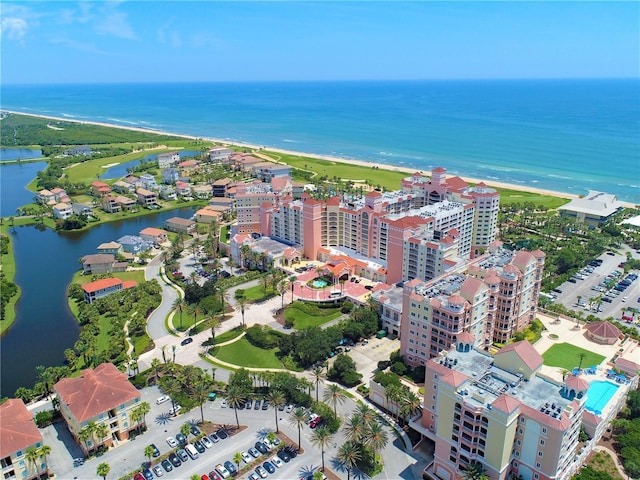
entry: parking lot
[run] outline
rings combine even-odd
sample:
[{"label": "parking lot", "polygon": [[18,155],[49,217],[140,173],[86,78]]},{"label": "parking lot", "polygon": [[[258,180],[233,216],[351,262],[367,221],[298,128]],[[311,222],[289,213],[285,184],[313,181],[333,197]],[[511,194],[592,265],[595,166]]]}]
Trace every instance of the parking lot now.
[{"label": "parking lot", "polygon": [[[551,292],[556,296],[554,303],[560,303],[570,309],[582,309],[586,315],[593,314],[601,318],[613,317],[617,320],[621,320],[623,308],[630,307],[640,308],[638,301],[640,294],[640,280],[636,279],[630,280],[630,285],[623,291],[614,290],[617,283],[624,278],[623,269],[618,266],[626,260],[626,256],[619,253],[609,254],[604,253],[600,258],[602,265],[591,267],[592,272],[584,271],[580,274],[583,278],[574,278],[575,283],[568,281],[558,287],[559,292]],[[604,299],[599,306],[593,301],[589,310],[589,300],[599,298]],[[603,282],[608,282],[609,288],[602,286]],[[640,274],[640,272],[634,271],[631,276]]]}]

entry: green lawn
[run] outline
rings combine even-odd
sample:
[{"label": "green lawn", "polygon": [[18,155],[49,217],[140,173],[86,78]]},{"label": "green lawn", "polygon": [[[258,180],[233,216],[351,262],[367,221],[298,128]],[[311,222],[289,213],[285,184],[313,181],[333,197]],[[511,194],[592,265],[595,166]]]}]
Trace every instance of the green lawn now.
[{"label": "green lawn", "polygon": [[252,302],[258,302],[266,300],[272,298],[279,293],[270,288],[265,290],[262,283],[255,286],[244,290],[244,295],[247,301]]},{"label": "green lawn", "polygon": [[[134,271],[120,272],[116,272],[112,274],[113,277],[125,281],[132,280],[141,283],[145,281],[144,274],[144,270],[132,270]],[[79,271],[74,274],[71,283],[77,283],[82,286],[93,281],[93,275],[82,275],[81,271]]]},{"label": "green lawn", "polygon": [[242,334],[244,330],[238,327],[233,328],[233,329],[223,333],[215,336],[216,344],[223,343],[231,340],[237,337]]},{"label": "green lawn", "polygon": [[499,188],[495,188],[500,194],[500,205],[502,206],[516,203],[523,204],[526,202],[530,202],[537,206],[542,205],[550,209],[555,209],[570,202],[570,199],[561,198],[548,195],[540,194],[529,192],[514,190]]},{"label": "green lawn", "polygon": [[286,321],[292,319],[294,323],[294,328],[299,330],[300,329],[307,328],[313,326],[319,326],[337,318],[341,315],[340,309],[322,309],[326,314],[322,316],[316,316],[310,315],[298,309],[294,306],[289,306],[284,313]]},{"label": "green lawn", "polygon": [[[542,355],[545,365],[559,367],[568,370],[572,370],[580,365],[583,369],[591,366],[600,364],[606,357],[567,343],[561,343],[554,345]],[[580,363],[581,354],[584,354],[584,357]]]},{"label": "green lawn", "polygon": [[241,339],[231,344],[221,347],[215,348],[215,358],[236,365],[244,367],[263,368],[284,368],[282,363],[276,356],[277,348],[266,350],[254,346],[244,338]]}]

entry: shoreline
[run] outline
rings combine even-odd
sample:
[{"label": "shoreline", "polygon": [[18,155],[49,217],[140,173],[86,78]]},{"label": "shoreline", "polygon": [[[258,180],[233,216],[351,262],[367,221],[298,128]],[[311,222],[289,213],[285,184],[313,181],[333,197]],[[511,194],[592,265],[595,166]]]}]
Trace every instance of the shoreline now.
[{"label": "shoreline", "polygon": [[[425,172],[413,168],[393,166],[388,164],[323,155],[269,147],[208,137],[177,133],[140,127],[126,126],[103,122],[79,120],[65,118],[46,115],[27,113],[3,109],[2,112],[44,119],[121,129],[139,132],[173,136],[191,140],[204,140],[231,146],[247,148],[254,150],[271,152],[339,163],[369,168],[376,167],[382,170],[412,174],[418,171],[429,177],[432,172]],[[483,183],[489,187],[505,189],[569,199],[578,199],[581,195],[562,192],[540,188],[464,176],[459,176],[467,182],[474,184]],[[628,202],[624,202],[627,207],[634,208],[635,204]],[[457,175],[447,174],[447,179]]]}]

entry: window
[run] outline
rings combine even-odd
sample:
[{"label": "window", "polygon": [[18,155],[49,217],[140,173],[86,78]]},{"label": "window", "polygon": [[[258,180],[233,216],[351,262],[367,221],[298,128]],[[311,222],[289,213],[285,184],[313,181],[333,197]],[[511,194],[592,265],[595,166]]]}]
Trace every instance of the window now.
[{"label": "window", "polygon": [[538,480],[537,479],[539,478],[539,474],[538,473],[534,473],[534,479]]},{"label": "window", "polygon": [[536,468],[541,468],[541,464],[539,462],[537,463],[536,464]]},{"label": "window", "polygon": [[540,441],[540,445],[543,446],[545,445],[545,442],[542,438]]},{"label": "window", "polygon": [[545,434],[547,433],[547,428],[545,427],[542,428],[542,433]]},{"label": "window", "polygon": [[542,451],[538,451],[538,457],[543,457],[543,453]]}]

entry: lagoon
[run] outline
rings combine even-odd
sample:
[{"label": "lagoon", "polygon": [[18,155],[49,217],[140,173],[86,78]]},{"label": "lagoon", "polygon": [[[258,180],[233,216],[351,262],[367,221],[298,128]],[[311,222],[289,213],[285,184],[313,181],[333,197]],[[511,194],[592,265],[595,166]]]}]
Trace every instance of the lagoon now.
[{"label": "lagoon", "polygon": [[42,150],[38,149],[16,148],[0,148],[0,162],[7,161],[24,160],[33,159],[37,159],[42,158]]},{"label": "lagoon", "polygon": [[33,203],[34,192],[27,190],[26,186],[37,176],[37,172],[46,168],[47,162],[30,162],[26,163],[14,163],[6,165],[0,165],[0,217],[16,216],[16,209],[25,205]]},{"label": "lagoon", "polygon": [[16,307],[16,321],[1,339],[0,358],[0,396],[11,396],[19,386],[32,387],[36,380],[35,367],[39,365],[49,366],[62,365],[64,361],[64,349],[72,347],[79,335],[79,327],[75,318],[68,309],[66,291],[74,273],[80,268],[79,259],[85,255],[95,253],[99,244],[117,239],[126,234],[136,234],[145,227],[161,227],[165,220],[174,216],[189,218],[195,209],[188,207],[110,223],[101,224],[86,231],[58,233],[49,229],[39,230],[34,226],[13,228],[9,231],[13,239],[17,273],[15,280],[22,290],[22,295]]}]

